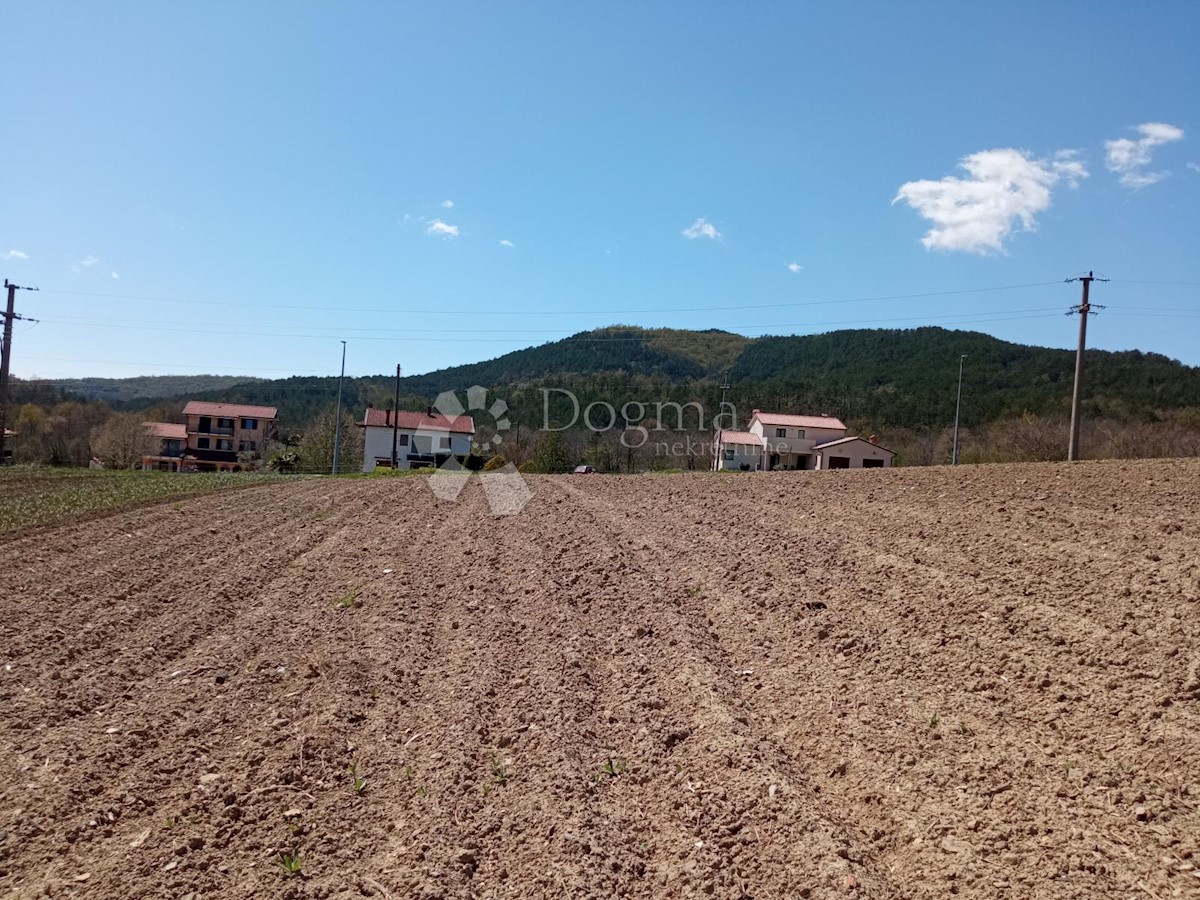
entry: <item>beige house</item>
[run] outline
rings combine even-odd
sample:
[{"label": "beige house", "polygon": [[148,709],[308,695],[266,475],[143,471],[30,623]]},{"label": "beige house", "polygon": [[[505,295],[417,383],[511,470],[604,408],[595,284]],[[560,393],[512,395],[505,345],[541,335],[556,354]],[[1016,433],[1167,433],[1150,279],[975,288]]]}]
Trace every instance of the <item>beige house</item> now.
[{"label": "beige house", "polygon": [[143,469],[161,469],[171,471],[241,471],[249,462],[261,459],[267,443],[275,437],[277,409],[273,407],[191,401],[183,409],[185,424],[165,423],[146,423],[147,430],[159,443],[157,452],[143,457]]},{"label": "beige house", "polygon": [[764,412],[755,408],[746,431],[722,431],[718,433],[715,469],[720,470],[758,471],[777,470],[812,470],[836,468],[891,466],[894,453],[879,446],[876,438],[865,439],[846,435],[846,425],[835,417],[824,415],[800,415]]}]

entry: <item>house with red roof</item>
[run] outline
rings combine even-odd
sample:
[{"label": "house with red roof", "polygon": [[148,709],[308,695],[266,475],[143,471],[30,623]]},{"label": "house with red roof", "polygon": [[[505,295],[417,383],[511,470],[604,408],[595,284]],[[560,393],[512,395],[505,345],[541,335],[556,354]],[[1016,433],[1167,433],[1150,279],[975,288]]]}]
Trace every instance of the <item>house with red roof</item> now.
[{"label": "house with red roof", "polygon": [[463,463],[469,454],[475,429],[472,417],[464,414],[454,417],[448,417],[430,407],[423,412],[416,412],[368,407],[362,421],[355,424],[364,429],[364,450],[363,473],[370,472],[379,466],[406,469],[440,466],[452,457]]},{"label": "house with red roof", "polygon": [[720,470],[761,471],[772,470],[815,470],[835,468],[890,467],[895,453],[878,445],[876,437],[866,439],[847,435],[846,425],[835,417],[826,415],[800,415],[764,412],[755,408],[746,431],[724,430],[718,433],[715,469]]},{"label": "house with red roof", "polygon": [[157,469],[169,471],[239,471],[260,460],[268,443],[276,436],[277,408],[252,405],[189,401],[183,409],[184,424],[168,423],[145,423],[146,430],[156,443],[155,452],[143,457],[143,469]]}]

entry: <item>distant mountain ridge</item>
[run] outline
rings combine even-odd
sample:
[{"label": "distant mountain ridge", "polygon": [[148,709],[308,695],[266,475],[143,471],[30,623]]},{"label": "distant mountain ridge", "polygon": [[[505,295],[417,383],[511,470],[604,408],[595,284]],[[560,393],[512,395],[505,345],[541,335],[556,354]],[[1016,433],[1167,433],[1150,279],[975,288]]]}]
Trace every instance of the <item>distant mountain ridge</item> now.
[{"label": "distant mountain ridge", "polygon": [[[439,392],[483,385],[506,400],[522,422],[540,422],[544,387],[573,391],[584,405],[590,402],[699,402],[716,412],[722,377],[730,378],[729,400],[747,415],[752,408],[827,412],[875,426],[933,427],[952,420],[960,356],[965,353],[963,422],[976,425],[1025,413],[1061,415],[1069,408],[1075,351],[1034,347],[1003,341],[986,334],[933,327],[903,330],[846,330],[814,335],[751,338],[719,330],[644,329],[618,325],[511,352],[497,358],[401,379],[401,405],[415,409],[432,402]],[[221,376],[160,376],[156,378],[63,380],[62,387],[84,395],[103,387],[126,408],[187,397],[279,406],[285,427],[297,427],[337,400],[337,376],[270,380]],[[1200,371],[1156,353],[1088,351],[1085,393],[1090,413],[1125,420],[1149,420],[1166,411],[1200,408]],[[368,403],[391,406],[395,379],[387,374],[347,380],[345,403],[357,416]],[[178,389],[176,393],[152,395],[156,387]]]},{"label": "distant mountain ridge", "polygon": [[194,394],[217,391],[248,383],[263,380],[252,376],[202,375],[179,375],[145,376],[118,379],[92,377],[64,379],[50,379],[42,382],[79,397],[92,400],[99,400],[114,405],[127,404],[133,402],[183,398]]}]

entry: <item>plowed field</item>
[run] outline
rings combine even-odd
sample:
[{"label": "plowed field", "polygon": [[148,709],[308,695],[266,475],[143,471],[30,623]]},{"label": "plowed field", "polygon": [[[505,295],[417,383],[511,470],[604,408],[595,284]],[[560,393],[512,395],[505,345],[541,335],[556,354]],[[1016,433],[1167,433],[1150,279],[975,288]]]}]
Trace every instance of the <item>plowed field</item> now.
[{"label": "plowed field", "polygon": [[[0,895],[18,897],[177,898],[817,898],[830,897],[1161,898],[1200,894],[1200,463],[1158,461],[719,476],[530,478],[534,498],[517,517],[494,519],[474,482],[453,503],[436,500],[422,478],[299,481],[152,505],[0,542]],[[280,868],[281,853],[299,862],[299,875]]]}]

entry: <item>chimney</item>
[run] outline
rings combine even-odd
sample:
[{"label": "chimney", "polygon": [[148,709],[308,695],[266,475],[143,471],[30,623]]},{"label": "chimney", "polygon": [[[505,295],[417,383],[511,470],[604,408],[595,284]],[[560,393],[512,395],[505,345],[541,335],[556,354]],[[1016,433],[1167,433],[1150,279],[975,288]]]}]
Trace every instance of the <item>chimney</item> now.
[{"label": "chimney", "polygon": [[870,444],[876,445],[879,443],[879,439],[877,435],[872,434],[868,439]]},{"label": "chimney", "polygon": [[391,424],[391,409],[385,409],[385,425],[390,426]]},{"label": "chimney", "polygon": [[752,417],[753,415],[757,415],[761,412],[759,409],[756,408],[752,410]]},{"label": "chimney", "polygon": [[427,416],[434,417],[434,412],[432,406],[427,406],[426,411]]}]

